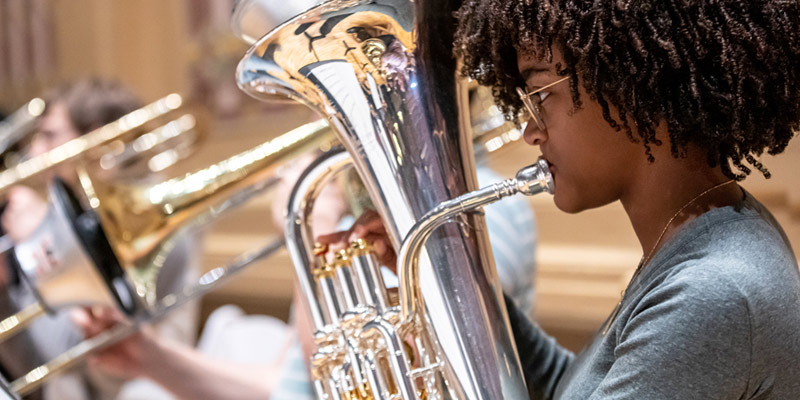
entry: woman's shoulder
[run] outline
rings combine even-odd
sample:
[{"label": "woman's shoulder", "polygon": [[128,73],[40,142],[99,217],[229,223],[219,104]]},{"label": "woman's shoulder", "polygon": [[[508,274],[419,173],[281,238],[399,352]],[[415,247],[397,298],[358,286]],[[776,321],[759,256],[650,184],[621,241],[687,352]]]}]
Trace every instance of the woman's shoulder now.
[{"label": "woman's shoulder", "polygon": [[654,264],[661,264],[655,268],[666,274],[689,274],[708,275],[715,278],[710,282],[726,276],[734,282],[745,283],[752,280],[759,280],[799,278],[797,260],[787,236],[780,225],[768,210],[749,193],[745,193],[744,199],[736,205],[711,210],[692,222],[654,258]]},{"label": "woman's shoulder", "polygon": [[752,328],[762,328],[800,324],[800,273],[795,255],[781,227],[767,210],[748,193],[741,204],[707,213],[678,240],[660,260],[646,285],[644,298],[654,301],[663,301],[663,298],[678,299],[683,306],[696,310],[700,314],[710,314],[720,318],[747,318]]},{"label": "woman's shoulder", "polygon": [[641,289],[643,300],[660,302],[666,298],[679,300],[682,305],[704,313],[716,313],[722,315],[731,313],[755,315],[756,323],[769,318],[775,321],[791,318],[800,324],[800,271],[794,254],[783,230],[766,208],[747,192],[742,202],[736,205],[713,210],[705,214],[692,223],[655,258],[651,271],[643,274]]}]

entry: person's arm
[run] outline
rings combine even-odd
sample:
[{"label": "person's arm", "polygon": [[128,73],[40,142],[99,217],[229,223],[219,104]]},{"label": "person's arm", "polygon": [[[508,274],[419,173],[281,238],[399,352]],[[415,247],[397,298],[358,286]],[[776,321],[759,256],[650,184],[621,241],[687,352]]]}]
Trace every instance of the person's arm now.
[{"label": "person's arm", "polygon": [[[212,359],[187,345],[170,340],[157,337],[151,326],[145,324],[139,332],[102,351],[98,352],[89,359],[90,364],[114,375],[130,378],[143,377],[151,379],[180,399],[203,400],[239,400],[256,399],[261,400],[269,398],[276,381],[281,361],[268,365],[248,365]],[[114,324],[118,319],[107,309],[95,309],[89,312],[85,310],[74,313],[73,320],[83,328],[87,336],[93,336]]]},{"label": "person's arm", "polygon": [[544,399],[552,399],[557,385],[567,368],[574,358],[573,354],[556,343],[555,339],[547,335],[536,325],[529,320],[516,306],[510,296],[504,295],[510,323],[517,348],[526,382],[531,398],[535,400]]},{"label": "person's arm", "polygon": [[142,360],[144,375],[157,383],[180,399],[205,400],[219,400],[228,399],[245,400],[249,399],[262,400],[269,398],[278,374],[277,368],[272,365],[246,365],[211,359],[193,348],[170,340],[160,340],[152,343]]}]

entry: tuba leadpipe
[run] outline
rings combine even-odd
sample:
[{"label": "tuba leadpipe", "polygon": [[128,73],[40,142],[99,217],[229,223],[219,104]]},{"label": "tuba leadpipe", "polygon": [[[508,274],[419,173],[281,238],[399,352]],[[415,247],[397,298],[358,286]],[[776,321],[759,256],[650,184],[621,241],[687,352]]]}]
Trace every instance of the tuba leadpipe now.
[{"label": "tuba leadpipe", "polygon": [[417,289],[419,286],[418,259],[426,241],[434,230],[461,214],[467,213],[503,199],[518,194],[532,196],[543,192],[553,194],[554,184],[547,162],[540,158],[537,163],[519,170],[515,177],[460,196],[454,199],[441,203],[417,222],[404,240],[397,258],[397,268],[400,283],[401,315],[405,323],[412,323],[420,305],[422,305],[424,300]]}]

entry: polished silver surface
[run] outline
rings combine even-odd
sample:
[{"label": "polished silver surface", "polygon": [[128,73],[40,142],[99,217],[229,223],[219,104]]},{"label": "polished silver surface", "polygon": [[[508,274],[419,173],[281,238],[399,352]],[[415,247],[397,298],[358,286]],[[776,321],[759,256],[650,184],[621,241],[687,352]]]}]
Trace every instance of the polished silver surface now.
[{"label": "polished silver surface", "polygon": [[280,24],[305,11],[311,7],[321,2],[320,0],[237,0],[234,6],[231,28],[234,34],[242,40],[249,44],[253,44],[257,40]]},{"label": "polished silver surface", "polygon": [[399,272],[401,309],[403,319],[408,322],[412,321],[418,305],[423,304],[424,298],[421,298],[417,290],[418,274],[418,259],[425,243],[435,229],[450,221],[456,216],[467,213],[510,196],[517,194],[532,196],[543,192],[553,194],[554,183],[546,161],[541,158],[535,164],[525,167],[518,171],[515,178],[496,183],[476,191],[464,194],[454,199],[442,203],[432,210],[416,223],[404,241],[397,259],[397,271]]},{"label": "polished silver surface", "polygon": [[[317,197],[326,183],[340,172],[351,166],[351,158],[346,152],[331,153],[320,159],[310,167],[305,176],[300,178],[289,199],[285,231],[287,249],[293,262],[301,291],[304,298],[308,300],[305,304],[307,308],[306,312],[310,316],[315,332],[324,332],[329,324],[338,324],[338,320],[341,310],[338,299],[334,293],[324,294],[326,298],[334,299],[335,305],[328,303],[318,295],[317,286],[313,268],[320,263],[313,253],[314,236],[308,222],[314,205],[313,199]],[[322,284],[321,288],[322,292],[335,289]]]},{"label": "polished silver surface", "polygon": [[[325,115],[351,156],[397,250],[415,222],[440,203],[477,189],[465,89],[456,74],[456,62],[451,55],[454,2],[447,0],[337,0],[324,3],[279,26],[254,45],[237,67],[237,80],[242,90],[259,99],[290,98],[309,106]],[[425,325],[436,348],[431,352],[440,362],[450,396],[462,399],[525,399],[527,392],[508,326],[505,308],[494,268],[482,215],[460,215],[460,223],[446,225],[433,232],[420,260],[420,284],[426,312],[417,323]],[[320,335],[328,334],[320,307],[312,306],[311,314]],[[304,283],[301,275],[301,286],[306,296],[313,295],[313,282]],[[313,258],[303,250],[299,261],[309,263]]]}]

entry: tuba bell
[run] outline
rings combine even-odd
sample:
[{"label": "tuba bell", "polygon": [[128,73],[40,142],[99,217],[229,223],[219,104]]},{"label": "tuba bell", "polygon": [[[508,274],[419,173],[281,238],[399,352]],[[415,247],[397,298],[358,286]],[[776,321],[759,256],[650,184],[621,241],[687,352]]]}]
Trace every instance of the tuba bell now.
[{"label": "tuba bell", "polygon": [[[457,77],[457,61],[451,56],[456,0],[331,0],[311,9],[271,31],[252,46],[238,66],[237,80],[241,90],[261,100],[290,98],[323,113],[349,154],[333,156],[312,168],[295,188],[287,224],[287,241],[313,327],[317,350],[310,362],[315,389],[320,399],[390,399],[520,399],[528,396],[512,337],[481,214],[452,212],[468,210],[517,192],[532,194],[553,189],[546,165],[535,165],[516,179],[471,195],[477,186],[468,112],[466,83]],[[303,224],[317,188],[352,161],[386,227],[387,232],[398,254],[420,257],[399,267],[401,283],[399,304],[362,277],[378,277],[366,244],[357,244],[329,265],[310,245],[311,233]],[[414,336],[415,353],[406,346],[407,336]],[[236,19],[247,13],[234,11]]]}]

